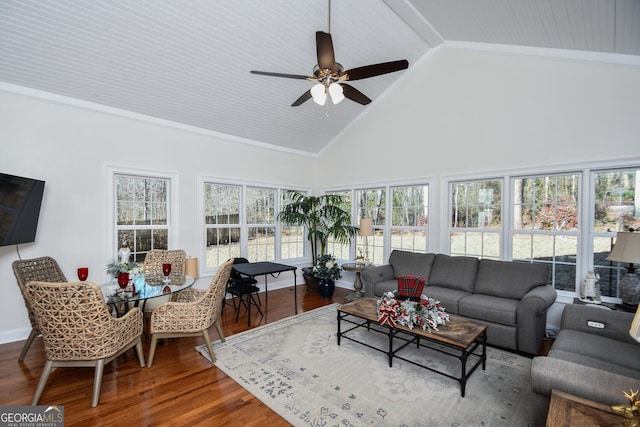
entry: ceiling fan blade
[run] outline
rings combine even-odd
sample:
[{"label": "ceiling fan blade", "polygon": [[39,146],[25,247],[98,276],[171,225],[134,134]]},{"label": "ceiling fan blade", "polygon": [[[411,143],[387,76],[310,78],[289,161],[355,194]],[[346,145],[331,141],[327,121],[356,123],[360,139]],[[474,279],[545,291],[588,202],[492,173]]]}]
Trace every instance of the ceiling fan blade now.
[{"label": "ceiling fan blade", "polygon": [[305,102],[311,98],[312,98],[311,92],[312,91],[308,90],[293,103],[292,104],[291,106],[293,107],[298,106]]},{"label": "ceiling fan blade", "polygon": [[343,88],[343,93],[345,97],[363,105],[368,105],[371,101],[369,98],[357,89],[350,85],[344,83],[340,83]]},{"label": "ceiling fan blade", "polygon": [[334,51],[331,34],[320,31],[316,32],[316,39],[317,55],[318,65],[320,69],[329,69],[333,72],[336,72],[336,65]]},{"label": "ceiling fan blade", "polygon": [[352,81],[376,76],[399,71],[408,68],[408,60],[397,60],[388,62],[375,64],[359,67],[344,71],[343,75],[347,75],[347,80]]},{"label": "ceiling fan blade", "polygon": [[315,77],[307,76],[303,75],[289,74],[277,73],[271,72],[257,71],[251,70],[250,73],[254,74],[270,76],[278,77],[289,78],[293,79],[316,80]]}]

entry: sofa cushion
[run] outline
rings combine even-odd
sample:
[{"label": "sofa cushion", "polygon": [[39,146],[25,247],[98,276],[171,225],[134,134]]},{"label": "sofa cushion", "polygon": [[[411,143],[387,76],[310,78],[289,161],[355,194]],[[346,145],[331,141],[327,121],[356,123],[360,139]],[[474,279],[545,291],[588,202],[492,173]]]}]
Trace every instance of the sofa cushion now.
[{"label": "sofa cushion", "polygon": [[476,319],[481,319],[486,321],[508,325],[517,325],[517,309],[519,301],[514,299],[478,294],[473,294],[462,298],[459,302],[459,314]]},{"label": "sofa cushion", "polygon": [[[572,353],[591,362],[587,365],[598,368],[611,365],[638,371],[638,362],[640,359],[640,344],[636,343],[630,343],[589,333],[565,329],[561,329],[552,347],[552,351]],[[577,360],[571,360],[577,363],[581,363]],[[620,371],[613,371],[620,373]]]},{"label": "sofa cushion", "polygon": [[483,294],[515,299],[521,299],[527,292],[536,287],[547,284],[549,277],[549,269],[547,265],[518,262],[499,261],[483,259],[479,263],[478,272],[475,284],[475,292],[479,294]]},{"label": "sofa cushion", "polygon": [[426,254],[422,253],[416,253],[405,251],[393,250],[389,258],[389,264],[393,265],[394,277],[397,278],[402,275],[417,275],[423,277],[428,283],[432,266],[436,254],[430,253]]},{"label": "sofa cushion", "polygon": [[437,254],[433,263],[431,270],[431,274],[427,280],[427,284],[463,291],[471,293],[474,291],[474,286],[479,260],[473,257],[457,256],[453,257],[448,255],[441,254]]},{"label": "sofa cushion", "polygon": [[458,314],[459,312],[459,301],[463,298],[470,295],[470,293],[445,287],[433,286],[426,285],[423,291],[423,294],[440,302],[442,307],[443,307],[447,313]]}]

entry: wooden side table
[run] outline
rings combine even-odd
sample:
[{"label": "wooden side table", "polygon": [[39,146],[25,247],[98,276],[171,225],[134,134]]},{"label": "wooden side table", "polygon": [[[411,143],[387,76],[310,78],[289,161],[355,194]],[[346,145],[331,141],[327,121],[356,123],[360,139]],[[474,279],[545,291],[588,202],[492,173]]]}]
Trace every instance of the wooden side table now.
[{"label": "wooden side table", "polygon": [[546,427],[564,427],[577,426],[581,427],[600,426],[622,426],[625,418],[612,412],[609,406],[565,393],[557,390],[552,390],[549,410],[546,422]]}]

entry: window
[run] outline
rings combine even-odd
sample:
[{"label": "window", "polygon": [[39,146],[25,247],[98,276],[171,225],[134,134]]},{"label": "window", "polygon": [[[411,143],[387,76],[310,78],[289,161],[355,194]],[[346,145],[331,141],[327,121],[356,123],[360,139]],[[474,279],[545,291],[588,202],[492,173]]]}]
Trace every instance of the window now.
[{"label": "window", "polygon": [[574,291],[576,282],[576,266],[578,254],[579,223],[578,218],[579,206],[580,178],[579,174],[556,175],[513,178],[513,214],[512,259],[517,260],[549,264],[551,268],[551,284],[558,290]]},{"label": "window", "polygon": [[392,202],[391,213],[391,225],[390,229],[391,243],[391,250],[396,249],[415,252],[426,253],[427,249],[428,196],[428,185],[417,185],[415,186],[407,186],[391,187]]},{"label": "window", "polygon": [[[285,224],[281,224],[281,229],[280,233],[281,239],[280,259],[287,260],[299,258],[303,258],[305,255],[306,241],[305,228],[302,226],[294,226]],[[287,205],[291,200],[287,193],[287,190],[281,190],[281,207]]]},{"label": "window", "polygon": [[252,262],[302,259],[305,255],[306,239],[303,227],[293,226],[277,223],[277,215],[286,200],[286,189],[275,186],[262,186],[239,183],[217,182],[203,178],[202,182],[203,188],[202,192],[204,213],[202,226],[204,230],[204,257],[206,261],[203,270],[212,272],[229,258],[242,256]]},{"label": "window", "polygon": [[[333,238],[329,238],[327,244],[327,253],[332,255],[336,258],[342,260],[348,260],[352,259],[350,252],[351,249],[349,244],[339,243],[341,242],[336,242]],[[335,192],[326,192],[329,194],[334,194],[342,196],[344,199],[344,203],[341,205],[339,207],[346,212],[352,212],[351,191],[339,191]]]},{"label": "window", "polygon": [[501,249],[501,233],[502,219],[501,215],[502,197],[502,180],[484,180],[450,183],[450,201],[451,218],[449,235],[450,243],[450,255],[473,256],[481,258],[500,259]]},{"label": "window", "polygon": [[205,265],[208,269],[217,267],[230,258],[241,256],[240,238],[241,234],[240,220],[241,186],[209,183],[204,184],[204,218],[206,238],[206,260]]},{"label": "window", "polygon": [[592,254],[592,263],[594,270],[600,275],[599,285],[602,296],[619,297],[617,284],[626,272],[626,265],[620,265],[620,263],[606,260],[614,245],[617,231],[640,230],[640,201],[635,193],[640,183],[640,175],[636,169],[592,171],[592,222],[591,239],[593,247]]},{"label": "window", "polygon": [[126,241],[131,251],[131,260],[137,262],[143,262],[147,252],[152,249],[169,249],[170,214],[169,203],[170,197],[171,179],[164,177],[155,177],[113,172],[114,182],[115,232],[112,238],[115,251]]},{"label": "window", "polygon": [[366,239],[366,247],[364,238],[359,240],[356,245],[356,250],[358,253],[369,254],[368,260],[374,264],[383,264],[385,261],[385,244],[386,210],[387,203],[386,198],[386,187],[355,190],[356,210],[356,219],[355,223],[359,223],[359,218],[369,218],[373,219],[374,236],[370,237]]},{"label": "window", "polygon": [[247,221],[248,251],[247,257],[251,262],[264,261],[271,261],[275,259],[275,209],[276,189],[253,187],[247,187],[246,192],[246,223]]}]

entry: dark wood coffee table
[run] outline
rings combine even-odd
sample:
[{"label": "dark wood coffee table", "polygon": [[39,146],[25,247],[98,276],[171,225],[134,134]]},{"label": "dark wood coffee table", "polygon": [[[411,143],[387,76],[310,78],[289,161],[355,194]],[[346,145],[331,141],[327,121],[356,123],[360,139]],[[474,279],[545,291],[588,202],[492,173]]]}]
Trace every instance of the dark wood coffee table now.
[{"label": "dark wood coffee table", "polygon": [[[381,325],[377,320],[377,299],[367,297],[339,306],[337,310],[337,318],[338,326],[337,341],[339,346],[341,338],[347,339],[384,353],[388,355],[390,368],[394,357],[407,362],[456,380],[460,382],[462,398],[464,397],[466,381],[481,364],[484,371],[486,367],[486,336],[487,326],[475,321],[450,314],[450,321],[438,327],[438,331],[430,332],[415,327],[412,329],[399,325],[392,327],[388,325]],[[418,347],[424,347],[459,359],[461,363],[461,375],[457,377],[434,369],[398,355],[400,351],[410,344],[414,344]],[[346,334],[358,328],[365,328],[369,331],[385,334],[388,338],[388,347],[383,350]],[[478,358],[470,369],[466,369],[469,357]],[[342,331],[342,322],[349,324],[347,329]]]}]

